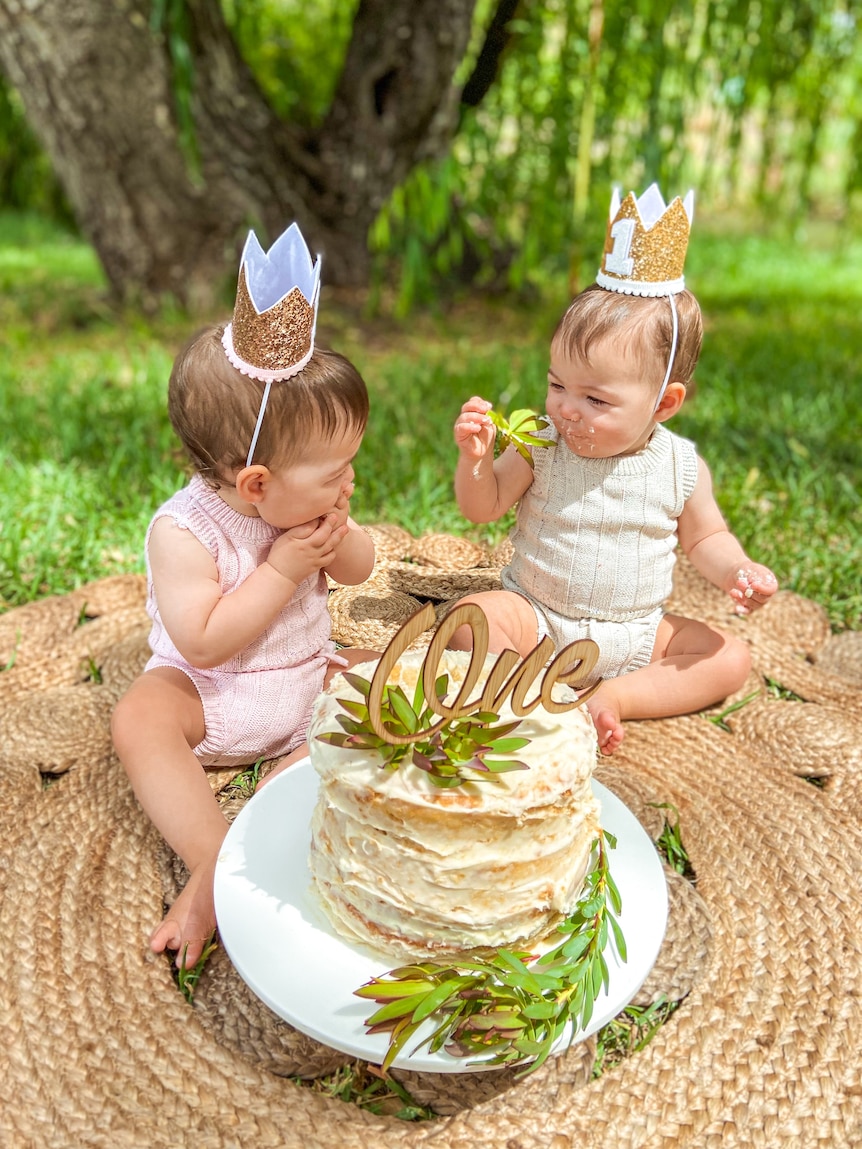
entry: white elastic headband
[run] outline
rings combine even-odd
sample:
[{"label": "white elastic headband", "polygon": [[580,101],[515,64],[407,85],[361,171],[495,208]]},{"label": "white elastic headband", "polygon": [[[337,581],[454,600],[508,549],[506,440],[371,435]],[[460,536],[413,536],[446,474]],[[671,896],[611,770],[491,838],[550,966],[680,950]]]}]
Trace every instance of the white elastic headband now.
[{"label": "white elastic headband", "polygon": [[678,343],[678,335],[679,331],[678,316],[673,294],[669,292],[668,297],[671,307],[673,328],[672,335],[672,342],[669,360],[664,379],[656,403],[655,410],[657,410],[660,404],[667,387],[670,381]]},{"label": "white elastic headband", "polygon": [[268,401],[269,394],[272,384],[272,380],[268,380],[263,391],[260,408],[249,449],[246,464],[246,468],[251,466],[256,446],[262,425]]}]

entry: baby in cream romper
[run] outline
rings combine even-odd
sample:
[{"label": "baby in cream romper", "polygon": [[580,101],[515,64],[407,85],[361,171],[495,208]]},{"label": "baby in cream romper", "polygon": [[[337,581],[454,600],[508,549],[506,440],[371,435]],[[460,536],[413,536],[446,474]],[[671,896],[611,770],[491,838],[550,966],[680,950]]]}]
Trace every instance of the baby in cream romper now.
[{"label": "baby in cream romper", "polygon": [[[624,739],[623,719],[679,715],[714,704],[742,686],[751,668],[747,643],[703,622],[664,612],[678,544],[703,576],[729,595],[737,614],[746,614],[765,603],[778,587],[773,571],[749,558],[725,522],[713,494],[710,472],[692,445],[663,426],[682,407],[700,352],[703,327],[698,300],[684,287],[683,266],[694,202],[691,195],[666,205],[655,184],[639,197],[614,198],[598,280],[572,300],[551,339],[545,408],[549,425],[523,453],[511,445],[494,458],[495,428],[488,401],[476,395],[463,405],[453,430],[459,453],[454,489],[461,513],[475,523],[496,521],[518,504],[512,560],[502,575],[502,590],[468,596],[488,618],[490,651],[513,650],[524,657],[547,635],[558,650],[581,638],[596,642],[600,658],[593,672],[594,692],[584,700],[595,724],[601,753],[612,754]],[[462,625],[450,638],[452,648],[471,649],[473,631]]]},{"label": "baby in cream romper", "polygon": [[502,573],[502,587],[527,597],[535,609],[539,638],[549,635],[558,650],[579,639],[593,639],[599,646],[599,660],[584,687],[599,679],[644,667],[650,662],[664,602],[670,594],[677,536],[677,521],[697,481],[697,455],[693,444],[658,425],[647,446],[634,455],[606,458],[582,457],[569,450],[553,427],[540,434],[551,446],[534,451],[534,479],[519,502],[516,527],[512,535],[514,557]]}]

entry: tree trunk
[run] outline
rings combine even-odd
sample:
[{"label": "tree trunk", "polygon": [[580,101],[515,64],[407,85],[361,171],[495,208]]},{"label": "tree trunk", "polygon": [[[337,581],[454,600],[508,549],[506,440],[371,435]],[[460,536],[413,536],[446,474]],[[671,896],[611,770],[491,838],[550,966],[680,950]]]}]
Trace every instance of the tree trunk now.
[{"label": "tree trunk", "polygon": [[451,79],[466,50],[475,0],[360,0],[343,71],[328,115],[318,133],[306,136],[275,116],[229,34],[217,0],[185,0],[193,71],[191,109],[199,171],[184,150],[176,113],[170,52],[165,37],[152,30],[150,0],[0,0],[0,66],[21,95],[28,118],[50,156],[84,233],[96,249],[117,298],[149,307],[169,293],[190,307],[209,305],[235,261],[247,227],[256,226],[266,246],[295,218],[313,249],[323,252],[327,283],[363,284],[368,275],[367,232],[382,204],[418,160],[444,151],[454,130],[458,98]]}]

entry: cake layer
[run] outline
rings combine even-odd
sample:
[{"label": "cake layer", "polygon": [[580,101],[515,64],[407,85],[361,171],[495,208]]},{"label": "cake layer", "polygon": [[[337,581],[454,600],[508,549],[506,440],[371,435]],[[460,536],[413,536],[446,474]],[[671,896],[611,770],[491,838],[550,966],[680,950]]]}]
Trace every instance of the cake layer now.
[{"label": "cake layer", "polygon": [[[401,956],[438,955],[491,946],[527,944],[546,933],[570,911],[578,897],[598,824],[598,809],[589,784],[597,753],[594,727],[583,706],[555,715],[538,708],[520,722],[515,734],[531,740],[516,756],[530,768],[473,780],[453,788],[439,788],[408,759],[396,770],[384,769],[376,752],[337,748],[316,739],[320,732],[337,730],[338,699],[360,697],[339,674],[316,705],[309,733],[310,756],[322,782],[312,828],[311,870],[325,910],[340,933]],[[399,682],[411,698],[422,655],[405,655],[389,680]],[[466,671],[470,656],[448,652],[442,669],[449,673],[453,697]],[[369,680],[375,669],[373,662],[353,669]],[[516,717],[504,706],[500,721]]]}]

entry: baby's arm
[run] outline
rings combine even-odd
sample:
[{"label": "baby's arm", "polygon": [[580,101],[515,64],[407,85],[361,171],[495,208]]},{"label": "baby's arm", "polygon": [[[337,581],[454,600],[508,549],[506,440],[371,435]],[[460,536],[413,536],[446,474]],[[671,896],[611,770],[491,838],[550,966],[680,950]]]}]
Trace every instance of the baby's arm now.
[{"label": "baby's arm", "polygon": [[684,508],[678,524],[680,544],[696,568],[716,586],[728,593],[735,603],[737,614],[747,614],[764,604],[778,589],[777,579],[769,568],[753,561],[747,556],[738,540],[730,531],[714,498],[710,473],[705,463],[698,459],[698,476],[694,491]]},{"label": "baby's arm", "polygon": [[253,642],[282,610],[304,579],[333,559],[340,534],[334,527],[334,516],[328,516],[311,526],[305,538],[287,532],[276,539],[266,560],[230,594],[222,594],[216,564],[206,549],[190,532],[179,527],[169,516],[157,519],[150,536],[149,559],[160,616],[178,651],[191,665],[203,669],[220,665]]},{"label": "baby's arm", "polygon": [[496,430],[487,413],[493,405],[482,398],[475,396],[464,404],[454,426],[454,438],[459,450],[459,456],[455,477],[455,494],[460,511],[473,522],[480,523],[496,521],[518,501],[531,484],[533,473],[531,465],[511,446],[495,460],[493,452]]}]

